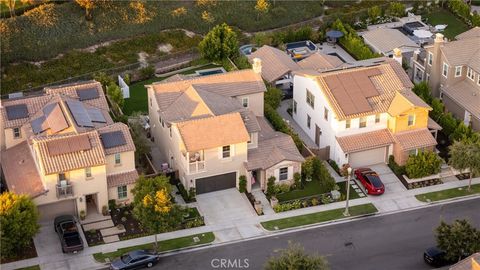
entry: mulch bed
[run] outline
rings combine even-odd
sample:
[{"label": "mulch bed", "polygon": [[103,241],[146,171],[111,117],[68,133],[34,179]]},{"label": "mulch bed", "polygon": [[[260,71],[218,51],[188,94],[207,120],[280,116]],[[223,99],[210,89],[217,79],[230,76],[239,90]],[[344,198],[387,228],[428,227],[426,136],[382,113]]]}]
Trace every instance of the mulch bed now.
[{"label": "mulch bed", "polygon": [[23,249],[14,257],[9,258],[5,258],[1,257],[0,262],[2,264],[8,263],[16,261],[28,259],[37,257],[38,255],[34,244],[33,239],[32,239],[29,246]]},{"label": "mulch bed", "polygon": [[[100,230],[96,230],[86,231],[84,229],[84,234],[87,241],[87,243],[89,247],[98,245],[103,244],[104,244],[103,238],[100,232]],[[83,230],[83,227],[82,228]]]},{"label": "mulch bed", "polygon": [[470,174],[468,173],[462,173],[464,174],[455,175],[457,179],[462,180],[469,180],[470,178]]},{"label": "mulch bed", "polygon": [[125,206],[127,207],[118,208],[111,211],[112,220],[115,226],[122,224],[127,232],[119,234],[120,239],[124,240],[125,239],[136,238],[150,234],[145,230],[144,230],[139,222],[133,217],[132,210],[132,206]]}]

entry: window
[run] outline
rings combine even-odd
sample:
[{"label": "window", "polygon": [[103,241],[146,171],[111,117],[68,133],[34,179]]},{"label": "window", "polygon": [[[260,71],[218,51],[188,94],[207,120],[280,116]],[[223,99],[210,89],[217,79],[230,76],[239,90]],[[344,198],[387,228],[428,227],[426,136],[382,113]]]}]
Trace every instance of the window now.
[{"label": "window", "polygon": [[249,100],[248,97],[244,97],[243,99],[242,97],[242,106],[246,108],[248,108],[249,104]]},{"label": "window", "polygon": [[85,170],[85,177],[88,178],[92,178],[92,176],[91,167],[86,167]]},{"label": "window", "polygon": [[375,123],[379,123],[380,121],[380,114],[376,114],[375,117]]},{"label": "window", "polygon": [[327,108],[325,106],[324,111],[324,118],[327,122],[328,120],[328,114],[329,112]]},{"label": "window", "polygon": [[125,185],[123,186],[119,186],[117,187],[118,199],[123,199],[127,198],[127,186]]},{"label": "window", "polygon": [[478,74],[477,79],[477,84],[480,85],[480,74]]},{"label": "window", "polygon": [[430,52],[429,51],[428,58],[428,65],[430,65],[431,66],[433,62],[433,54]]},{"label": "window", "polygon": [[443,66],[442,75],[445,77],[449,76],[448,75],[448,66],[444,61]]},{"label": "window", "polygon": [[310,128],[311,126],[311,118],[307,113],[307,127]]},{"label": "window", "polygon": [[293,104],[293,113],[295,113],[296,115],[297,111],[297,103],[294,99]]},{"label": "window", "polygon": [[349,119],[348,118],[345,122],[345,129],[349,129],[351,126],[351,120]]},{"label": "window", "polygon": [[462,73],[462,66],[456,66],[455,69],[455,77],[460,77]]},{"label": "window", "polygon": [[21,133],[20,128],[13,128],[13,135],[15,139],[19,138],[21,137]]},{"label": "window", "polygon": [[288,178],[288,167],[283,167],[279,169],[279,180],[287,180]]},{"label": "window", "polygon": [[474,76],[473,69],[472,69],[469,67],[468,66],[467,73],[467,77],[471,79],[472,81],[474,80]]},{"label": "window", "polygon": [[229,158],[230,156],[230,145],[226,145],[228,146],[223,146],[222,149],[222,158]]},{"label": "window", "polygon": [[408,118],[408,126],[410,126],[414,125],[415,117],[415,115],[409,115]]},{"label": "window", "polygon": [[306,92],[306,100],[307,104],[309,104],[312,108],[313,110],[314,106],[315,98],[311,92],[307,89]]},{"label": "window", "polygon": [[417,155],[417,149],[411,149],[413,150],[409,150],[409,156],[412,156]]},{"label": "window", "polygon": [[366,127],[367,121],[366,117],[362,117],[360,118],[359,127],[362,128]]},{"label": "window", "polygon": [[115,165],[120,165],[121,163],[121,157],[120,153],[115,153]]},{"label": "window", "polygon": [[59,173],[58,176],[58,180],[61,181],[66,181],[67,180],[66,175],[65,173]]}]

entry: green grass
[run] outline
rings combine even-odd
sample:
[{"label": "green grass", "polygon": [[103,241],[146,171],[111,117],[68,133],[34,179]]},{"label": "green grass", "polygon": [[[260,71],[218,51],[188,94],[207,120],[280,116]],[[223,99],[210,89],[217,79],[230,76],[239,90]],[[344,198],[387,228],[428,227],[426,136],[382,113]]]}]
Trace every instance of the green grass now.
[{"label": "green grass", "polygon": [[421,194],[419,194],[415,196],[418,200],[423,202],[434,201],[439,201],[447,199],[465,196],[480,193],[480,184],[476,184],[471,186],[471,191],[467,191],[467,187],[458,188],[454,188],[440,191],[432,192]]},{"label": "green grass", "polygon": [[[318,181],[312,180],[314,181],[306,182],[304,189],[295,190],[288,192],[280,194],[276,196],[279,201],[280,202],[298,199],[311,196],[318,195],[325,193]],[[338,184],[340,188],[340,193],[346,195],[346,190],[345,181]],[[350,199],[355,199],[359,197],[355,190],[350,186]]]},{"label": "green grass", "polygon": [[[336,209],[325,211],[309,214],[286,218],[274,220],[263,222],[260,223],[266,230],[273,231],[278,227],[278,229],[282,229],[289,228],[306,225],[328,221],[333,220],[344,218],[343,213],[345,209],[343,208]],[[356,216],[374,213],[378,211],[372,203],[360,205],[349,207],[349,212],[351,216]]]},{"label": "green grass", "polygon": [[21,268],[17,268],[16,270],[39,270],[41,269],[39,265],[35,265],[33,266]]},{"label": "green grass", "polygon": [[443,33],[448,39],[454,39],[455,36],[468,30],[468,26],[462,21],[449,11],[444,9],[437,9],[427,15],[424,17],[428,18],[428,23],[434,26],[440,24],[447,24],[448,26]]},{"label": "green grass", "polygon": [[[192,235],[184,237],[167,240],[161,241],[159,243],[159,251],[167,251],[181,248],[194,246],[214,242],[215,236],[212,232],[208,232],[202,234]],[[106,257],[111,261],[120,256],[131,251],[139,249],[154,249],[154,242],[146,244],[124,248],[118,250],[114,252],[104,253],[97,253],[93,254],[94,259],[101,263],[105,262]],[[193,240],[194,236],[200,238],[200,242],[195,243]]]}]

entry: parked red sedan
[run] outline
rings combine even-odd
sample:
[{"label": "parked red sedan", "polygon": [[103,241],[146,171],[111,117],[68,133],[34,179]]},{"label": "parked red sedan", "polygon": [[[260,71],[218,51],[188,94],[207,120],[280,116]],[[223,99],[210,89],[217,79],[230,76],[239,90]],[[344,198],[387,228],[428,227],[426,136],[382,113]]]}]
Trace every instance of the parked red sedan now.
[{"label": "parked red sedan", "polygon": [[385,189],[384,185],[380,179],[377,173],[369,168],[360,168],[355,170],[355,174],[356,178],[360,181],[365,188],[368,194],[375,195],[380,195],[384,193]]}]

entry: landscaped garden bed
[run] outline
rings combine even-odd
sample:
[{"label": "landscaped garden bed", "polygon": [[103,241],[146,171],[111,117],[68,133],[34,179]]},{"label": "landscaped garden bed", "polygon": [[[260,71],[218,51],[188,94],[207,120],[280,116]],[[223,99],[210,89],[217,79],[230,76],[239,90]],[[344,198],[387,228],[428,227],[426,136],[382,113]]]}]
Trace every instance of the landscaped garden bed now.
[{"label": "landscaped garden bed", "polygon": [[470,173],[463,173],[461,174],[455,175],[457,179],[462,180],[469,180],[470,178]]},{"label": "landscaped garden bed", "polygon": [[37,257],[38,256],[36,250],[33,239],[32,238],[30,245],[26,248],[22,249],[22,251],[21,253],[17,253],[15,257],[11,257],[5,258],[2,256],[0,260],[0,263],[3,264],[16,261],[28,259]]},{"label": "landscaped garden bed", "polygon": [[91,230],[87,231],[83,230],[86,241],[87,239],[87,244],[89,247],[99,245],[104,244],[103,238],[100,232],[100,230]]}]

